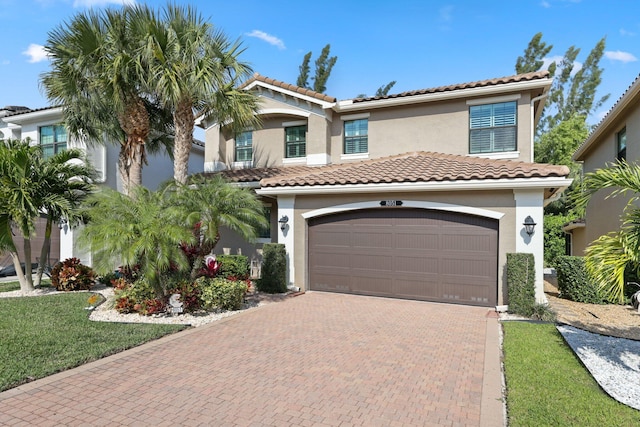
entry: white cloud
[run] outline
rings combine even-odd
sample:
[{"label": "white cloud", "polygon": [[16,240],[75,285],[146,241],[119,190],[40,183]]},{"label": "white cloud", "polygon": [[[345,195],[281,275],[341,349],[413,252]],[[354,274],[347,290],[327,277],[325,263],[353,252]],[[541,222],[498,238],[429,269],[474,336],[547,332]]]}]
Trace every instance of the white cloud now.
[{"label": "white cloud", "polygon": [[619,51],[605,51],[604,56],[609,59],[615,61],[620,61],[624,63],[633,62],[637,61],[638,59],[632,54],[627,52]]},{"label": "white cloud", "polygon": [[21,53],[29,57],[28,62],[31,63],[35,63],[40,62],[46,60],[48,56],[44,49],[44,46],[31,43],[26,50]]},{"label": "white cloud", "polygon": [[8,65],[10,64],[10,60],[3,60],[2,63],[2,65]]},{"label": "white cloud", "polygon": [[269,34],[265,32],[258,30],[254,30],[250,33],[245,34],[249,37],[254,37],[262,40],[274,46],[278,47],[278,49],[282,50],[286,49],[285,45],[283,41],[277,37]]},{"label": "white cloud", "polygon": [[622,27],[619,31],[620,35],[623,36],[635,36],[636,34],[637,33],[633,32],[627,30],[623,28]]},{"label": "white cloud", "polygon": [[82,7],[86,7],[90,8],[95,6],[99,7],[104,6],[111,4],[122,5],[134,5],[136,1],[132,0],[74,0],[73,7],[75,8]]},{"label": "white cloud", "polygon": [[444,22],[448,22],[447,23],[452,21],[452,14],[454,7],[450,5],[449,5],[442,7],[439,11],[439,15],[440,21]]},{"label": "white cloud", "polygon": [[542,0],[544,1],[541,1],[540,5],[545,8],[550,8],[551,6],[551,5],[548,1]]}]

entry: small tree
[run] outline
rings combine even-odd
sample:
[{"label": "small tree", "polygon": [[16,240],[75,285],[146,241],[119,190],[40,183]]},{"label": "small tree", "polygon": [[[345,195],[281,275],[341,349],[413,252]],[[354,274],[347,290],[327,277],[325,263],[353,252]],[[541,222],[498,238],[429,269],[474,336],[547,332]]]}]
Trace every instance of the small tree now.
[{"label": "small tree", "polygon": [[300,73],[296,81],[298,86],[305,88],[310,89],[323,94],[326,90],[326,83],[330,76],[332,69],[337,61],[337,56],[330,57],[330,44],[327,44],[322,50],[315,62],[315,76],[313,79],[313,86],[310,86],[308,81],[310,69],[309,63],[311,58],[312,52],[310,51],[304,56],[303,61],[299,68]]}]

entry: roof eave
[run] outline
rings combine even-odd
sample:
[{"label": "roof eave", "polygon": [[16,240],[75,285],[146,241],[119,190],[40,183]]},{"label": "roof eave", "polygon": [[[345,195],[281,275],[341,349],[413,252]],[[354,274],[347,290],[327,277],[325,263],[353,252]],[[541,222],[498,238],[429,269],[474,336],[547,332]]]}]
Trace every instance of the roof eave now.
[{"label": "roof eave", "polygon": [[578,161],[583,161],[586,154],[596,143],[599,139],[609,128],[624,111],[627,107],[629,105],[637,100],[640,94],[640,78],[637,78],[621,98],[611,109],[604,118],[597,126],[572,156],[573,160]]},{"label": "roof eave", "polygon": [[52,108],[44,109],[40,110],[17,114],[2,118],[3,122],[8,123],[22,124],[24,123],[42,120],[51,118],[55,116],[61,116],[63,112],[63,107],[54,107]]},{"label": "roof eave", "polygon": [[460,89],[442,92],[438,92],[426,94],[414,95],[355,103],[351,100],[339,101],[334,108],[337,112],[342,112],[390,107],[396,106],[438,101],[461,98],[467,98],[500,94],[508,92],[524,91],[542,88],[546,93],[552,85],[552,79],[547,78],[528,81],[507,83],[471,88]]},{"label": "roof eave", "polygon": [[420,191],[451,191],[484,190],[533,189],[543,189],[552,188],[557,189],[555,193],[569,187],[573,180],[565,177],[538,177],[533,178],[493,179],[457,181],[381,183],[367,184],[320,185],[316,186],[290,186],[262,187],[255,192],[260,195],[282,195],[352,193],[379,193],[383,192],[392,193]]}]

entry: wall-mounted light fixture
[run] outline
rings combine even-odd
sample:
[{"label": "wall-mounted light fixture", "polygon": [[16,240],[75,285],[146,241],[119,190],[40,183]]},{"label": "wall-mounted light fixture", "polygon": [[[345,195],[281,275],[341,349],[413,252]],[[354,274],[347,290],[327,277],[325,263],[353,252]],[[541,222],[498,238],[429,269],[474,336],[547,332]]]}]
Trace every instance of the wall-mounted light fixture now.
[{"label": "wall-mounted light fixture", "polygon": [[526,233],[530,236],[534,233],[535,226],[537,225],[536,223],[531,216],[527,216],[524,221],[523,225],[525,228]]},{"label": "wall-mounted light fixture", "polygon": [[287,226],[287,224],[289,220],[288,216],[284,215],[278,221],[280,224],[280,229],[284,232]]},{"label": "wall-mounted light fixture", "polygon": [[59,229],[62,230],[68,223],[66,219],[62,218],[60,220],[59,218],[58,225],[57,223]]}]

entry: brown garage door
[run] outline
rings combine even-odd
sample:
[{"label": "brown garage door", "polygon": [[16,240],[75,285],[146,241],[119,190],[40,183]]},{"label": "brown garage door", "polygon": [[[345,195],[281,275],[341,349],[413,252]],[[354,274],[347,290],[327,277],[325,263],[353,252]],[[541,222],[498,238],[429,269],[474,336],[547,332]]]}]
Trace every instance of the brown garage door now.
[{"label": "brown garage door", "polygon": [[309,265],[310,289],[317,290],[487,306],[494,306],[497,302],[497,248],[498,224],[496,220],[450,212],[403,208],[360,210],[315,218],[309,221]]}]

